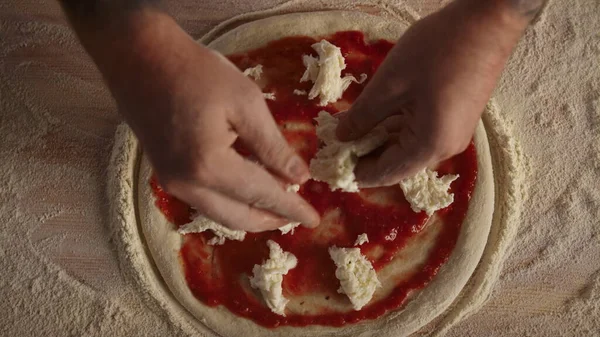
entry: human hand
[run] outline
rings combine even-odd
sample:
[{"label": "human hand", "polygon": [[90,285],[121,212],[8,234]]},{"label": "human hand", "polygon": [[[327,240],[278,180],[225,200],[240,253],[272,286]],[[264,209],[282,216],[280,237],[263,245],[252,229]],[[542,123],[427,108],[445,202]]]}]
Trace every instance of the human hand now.
[{"label": "human hand", "polygon": [[389,142],[374,154],[360,159],[355,172],[361,188],[396,184],[402,179],[463,151],[468,145],[481,115],[507,59],[532,16],[521,13],[505,1],[484,1],[477,3],[466,0],[452,3],[442,10],[416,23],[402,36],[365,89],[348,112],[341,116],[337,135],[343,142],[359,138],[381,123],[392,134]]},{"label": "human hand", "polygon": [[[206,216],[230,228],[257,231],[274,229],[295,220],[311,227],[319,223],[319,214],[301,196],[285,191],[285,183],[303,183],[310,178],[306,164],[285,141],[269,111],[259,88],[224,57],[196,43],[169,18],[161,17],[152,21],[149,26],[141,22],[141,30],[126,48],[135,52],[124,51],[126,56],[110,64],[99,63],[122,112],[139,139],[163,188],[169,193],[184,201]],[[261,164],[245,159],[231,147],[238,139],[252,152]]]}]

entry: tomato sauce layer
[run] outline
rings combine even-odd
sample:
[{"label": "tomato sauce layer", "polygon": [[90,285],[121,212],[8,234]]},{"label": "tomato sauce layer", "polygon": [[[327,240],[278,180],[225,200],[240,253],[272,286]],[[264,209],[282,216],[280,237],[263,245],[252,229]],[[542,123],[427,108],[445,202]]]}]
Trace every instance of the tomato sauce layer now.
[{"label": "tomato sauce layer", "polygon": [[[328,253],[329,246],[352,247],[358,235],[366,233],[370,240],[359,248],[371,261],[376,270],[384,268],[411,238],[422,231],[429,219],[424,212],[416,213],[412,211],[399,186],[363,190],[359,193],[348,193],[330,190],[326,184],[310,180],[300,188],[299,194],[311,203],[332,224],[314,229],[298,227],[293,235],[273,231],[260,233],[248,233],[244,241],[227,241],[221,246],[208,246],[207,241],[213,236],[209,232],[185,235],[180,254],[187,283],[193,294],[206,305],[213,306],[223,305],[237,315],[248,318],[265,327],[321,325],[337,326],[376,318],[403,305],[410,292],[425,287],[449,257],[456,243],[476,181],[477,165],[475,148],[472,142],[464,152],[440,164],[437,169],[439,175],[454,173],[461,176],[450,185],[455,201],[448,207],[435,213],[444,222],[425,263],[414,273],[396,284],[390,294],[384,298],[370,303],[360,311],[338,312],[324,309],[318,314],[304,315],[290,312],[284,317],[271,312],[260,299],[260,294],[250,288],[248,279],[255,264],[260,264],[269,257],[266,240],[277,241],[284,251],[290,252],[298,258],[298,265],[284,277],[284,296],[289,297],[311,294],[329,294],[326,296],[345,296],[337,293],[339,282],[335,276],[335,266]],[[301,55],[315,55],[311,45],[319,40],[309,37],[290,37],[269,43],[265,47],[242,54],[228,56],[241,70],[263,64],[263,75],[268,81],[263,87],[263,92],[275,92],[276,100],[266,102],[286,138],[308,163],[316,152],[319,144],[314,129],[314,119],[322,109],[335,114],[340,104],[321,107],[317,105],[318,100],[308,100],[307,96],[294,94],[294,89],[309,91],[313,82],[298,82],[305,69]],[[363,73],[371,78],[393,45],[389,41],[379,40],[366,43],[362,32],[350,31],[336,34],[326,39],[341,48],[347,65],[342,75],[350,74],[356,77]],[[156,197],[156,205],[171,223],[178,227],[190,222],[193,211],[189,206],[164,192],[153,178],[150,183]],[[362,84],[354,83],[346,90],[342,100],[347,106],[355,100],[368,81]],[[375,194],[393,202],[374,202],[368,197]],[[368,253],[376,247],[382,252],[374,258]],[[306,123],[307,128],[288,128],[292,124],[296,125]],[[249,154],[238,146],[240,153]]]}]

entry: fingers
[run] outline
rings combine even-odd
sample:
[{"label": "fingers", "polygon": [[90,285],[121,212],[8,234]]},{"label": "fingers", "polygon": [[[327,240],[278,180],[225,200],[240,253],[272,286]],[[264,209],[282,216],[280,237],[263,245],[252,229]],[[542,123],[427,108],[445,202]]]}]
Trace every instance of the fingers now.
[{"label": "fingers", "polygon": [[412,147],[404,146],[400,143],[392,143],[383,149],[381,153],[377,155],[362,157],[359,162],[355,170],[356,177],[360,187],[364,188],[382,186],[390,186],[398,183],[403,179],[413,175],[428,165],[431,157],[428,153],[420,150],[416,147]]},{"label": "fingers", "polygon": [[245,113],[240,113],[233,117],[232,123],[240,138],[260,161],[268,169],[293,183],[301,184],[307,181],[310,177],[308,166],[304,161],[287,142],[278,128],[263,99],[261,98],[256,100],[253,104],[249,104]]},{"label": "fingers", "polygon": [[205,216],[220,224],[232,229],[256,232],[276,229],[289,223],[289,220],[277,216],[271,213],[251,206],[218,193],[206,188],[196,188],[188,194],[186,199],[191,203],[196,206],[203,216]]},{"label": "fingers", "polygon": [[198,176],[201,186],[212,189],[230,198],[246,204],[251,207],[269,211],[277,215],[295,222],[300,222],[306,226],[313,227],[319,224],[320,220],[319,215],[309,203],[296,193],[288,192],[283,188],[281,183],[262,167],[240,156],[232,149],[228,149],[225,154],[216,158],[213,165],[202,168],[202,173]]},{"label": "fingers", "polygon": [[389,60],[389,55],[371,81],[352,106],[345,114],[339,116],[340,120],[336,134],[339,139],[343,141],[347,141],[354,140],[363,136],[384,120],[391,116],[405,114],[405,108],[412,106],[410,101],[409,103],[408,87],[406,83],[399,79],[400,74],[395,74],[393,60]]}]

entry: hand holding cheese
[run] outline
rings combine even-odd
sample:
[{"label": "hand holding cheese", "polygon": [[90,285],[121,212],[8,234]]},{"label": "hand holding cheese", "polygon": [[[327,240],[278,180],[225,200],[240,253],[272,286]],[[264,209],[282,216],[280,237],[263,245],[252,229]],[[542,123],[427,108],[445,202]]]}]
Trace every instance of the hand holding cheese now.
[{"label": "hand holding cheese", "polygon": [[[309,177],[307,165],[286,142],[269,112],[260,89],[224,57],[196,43],[170,17],[159,10],[150,8],[125,9],[99,29],[94,21],[77,21],[79,13],[71,13],[73,23],[84,45],[99,67],[117,102],[120,110],[139,139],[153,166],[161,184],[166,191],[189,204],[207,217],[230,228],[251,231],[271,230],[288,224],[290,220],[308,225],[318,225],[319,215],[304,199],[294,193],[287,193],[282,182],[303,184]],[[261,163],[254,163],[241,156],[231,147],[239,138]]]},{"label": "hand holding cheese", "polygon": [[358,139],[368,133],[377,125],[384,125],[391,135],[387,145],[378,154],[360,158],[355,173],[360,186],[367,187],[395,184],[427,167],[463,151],[471,139],[478,121],[509,55],[542,1],[484,1],[458,0],[440,11],[427,17],[413,25],[400,39],[350,110],[340,120],[337,135],[343,142]]}]

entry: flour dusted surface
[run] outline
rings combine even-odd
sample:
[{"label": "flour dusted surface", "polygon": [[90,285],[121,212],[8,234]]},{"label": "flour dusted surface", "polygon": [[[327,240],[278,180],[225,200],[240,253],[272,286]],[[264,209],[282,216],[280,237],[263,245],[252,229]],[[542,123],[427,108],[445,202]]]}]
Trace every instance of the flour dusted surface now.
[{"label": "flour dusted surface", "polygon": [[267,244],[270,250],[269,257],[264,263],[253,267],[253,275],[250,279],[250,283],[253,288],[259,289],[267,306],[275,313],[279,315],[285,316],[285,308],[289,300],[284,297],[282,288],[283,276],[287,274],[289,270],[295,268],[297,264],[297,260],[295,256],[288,252],[284,252],[276,242],[269,240]]},{"label": "flour dusted surface", "polygon": [[[0,320],[8,336],[77,335],[145,336],[159,335],[196,336],[195,332],[170,319],[158,308],[151,309],[139,293],[151,296],[151,288],[126,282],[116,262],[100,205],[104,205],[105,164],[117,119],[108,94],[99,79],[74,76],[76,63],[58,63],[71,57],[85,57],[67,26],[55,24],[62,16],[52,2],[40,2],[36,8],[43,16],[12,15],[22,6],[20,13],[27,13],[27,3],[9,0],[7,10],[2,12],[0,73],[5,85],[1,85],[3,116],[1,149],[6,156],[0,164],[0,178],[7,188],[0,192],[0,217],[5,227],[0,238],[0,264],[5,272],[0,293],[7,300],[0,304],[0,311],[7,313]],[[476,316],[458,325],[447,336],[481,335],[542,336],[577,334],[591,336],[600,326],[592,317],[600,302],[596,262],[589,257],[598,256],[597,228],[592,226],[599,199],[593,192],[596,147],[592,143],[597,134],[598,94],[597,41],[592,33],[600,30],[597,18],[600,12],[595,1],[571,2],[552,1],[538,24],[530,28],[513,57],[498,89],[504,118],[513,118],[516,131],[536,173],[523,182],[532,187],[531,196],[523,205],[527,212],[520,222],[520,233],[501,281],[490,301]],[[226,1],[207,2],[207,12],[229,17],[277,6],[274,1],[240,2],[233,6]],[[300,11],[350,7],[361,3],[344,1],[335,3],[287,2],[282,9]],[[68,101],[82,109],[56,109],[55,95],[43,88],[48,84],[71,94]],[[438,3],[407,1],[422,15],[429,13]],[[189,9],[184,3],[173,8],[176,16],[188,15]],[[390,1],[388,16],[406,7]],[[198,22],[198,33],[206,31],[213,22]],[[94,112],[81,119],[89,104],[95,104]],[[43,56],[31,64],[25,55]],[[564,191],[567,184],[578,187]],[[92,72],[91,62],[84,66]],[[52,144],[64,144],[59,149]]]}]

